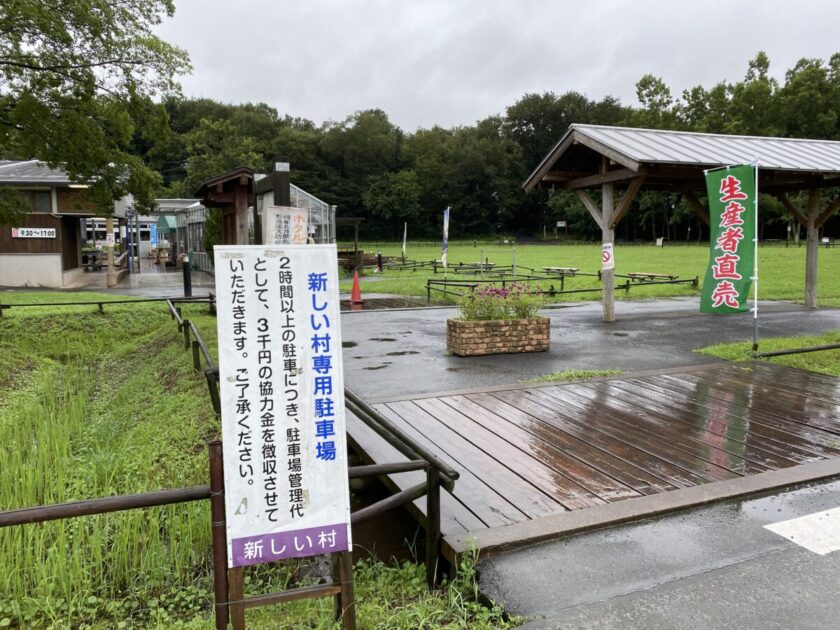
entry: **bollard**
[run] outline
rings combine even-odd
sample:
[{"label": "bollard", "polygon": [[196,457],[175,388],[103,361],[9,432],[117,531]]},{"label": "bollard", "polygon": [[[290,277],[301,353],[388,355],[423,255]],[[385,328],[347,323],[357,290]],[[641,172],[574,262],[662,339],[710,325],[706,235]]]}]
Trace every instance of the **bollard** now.
[{"label": "bollard", "polygon": [[376,256],[377,260],[377,268],[378,272],[382,272],[383,271],[382,260],[382,256],[381,252],[377,252]]},{"label": "bollard", "polygon": [[186,254],[183,259],[182,267],[183,275],[184,297],[192,297],[191,276],[191,266],[189,258]]}]

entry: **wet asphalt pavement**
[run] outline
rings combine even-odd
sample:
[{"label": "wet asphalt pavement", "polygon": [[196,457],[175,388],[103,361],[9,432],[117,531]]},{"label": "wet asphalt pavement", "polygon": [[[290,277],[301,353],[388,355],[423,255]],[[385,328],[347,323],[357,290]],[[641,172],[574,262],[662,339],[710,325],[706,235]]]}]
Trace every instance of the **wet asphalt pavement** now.
[{"label": "wet asphalt pavement", "polygon": [[591,628],[621,630],[640,628],[700,630],[721,629],[812,629],[840,627],[840,603],[836,597],[840,574],[840,552],[818,555],[770,531],[762,526],[840,506],[840,480],[761,498],[726,503],[650,521],[582,535],[513,552],[479,563],[481,591],[492,599],[502,602],[510,613],[528,615],[525,630]]},{"label": "wet asphalt pavement", "polygon": [[[840,553],[819,556],[763,528],[765,524],[840,506],[840,481],[757,499],[721,504],[657,519],[578,536],[492,557],[479,565],[480,591],[513,613],[527,616],[526,630],[545,629],[759,629],[840,628],[840,600],[836,597],[840,576]],[[445,322],[456,310],[439,309],[350,313],[342,316],[346,384],[365,398],[374,401],[411,395],[521,382],[543,374],[569,369],[620,369],[628,372],[712,363],[717,359],[693,353],[695,349],[718,343],[752,339],[752,314],[717,317],[699,314],[696,297],[663,300],[616,303],[617,322],[602,323],[600,303],[587,303],[543,311],[551,320],[551,350],[545,353],[462,358],[446,354]],[[840,327],[840,309],[807,310],[793,303],[760,303],[760,335],[765,337],[817,334]]]},{"label": "wet asphalt pavement", "polygon": [[[446,319],[457,314],[452,308],[346,313],[342,317],[345,381],[352,390],[370,401],[381,401],[403,396],[523,382],[545,374],[570,369],[619,369],[626,372],[697,365],[713,362],[718,359],[694,353],[695,349],[717,343],[749,340],[752,336],[752,315],[748,313],[724,316],[700,315],[698,298],[675,298],[666,300],[616,302],[616,322],[602,323],[600,303],[581,303],[543,311],[551,320],[551,347],[548,352],[474,357],[448,356],[446,350]],[[840,309],[809,310],[791,303],[760,303],[760,335],[769,337],[820,333],[840,327]]]}]

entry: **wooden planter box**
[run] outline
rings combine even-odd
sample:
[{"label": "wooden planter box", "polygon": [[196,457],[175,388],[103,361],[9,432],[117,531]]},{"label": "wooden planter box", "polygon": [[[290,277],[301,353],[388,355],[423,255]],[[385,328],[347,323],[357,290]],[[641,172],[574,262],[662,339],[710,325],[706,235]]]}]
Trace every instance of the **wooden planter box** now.
[{"label": "wooden planter box", "polygon": [[529,319],[509,320],[469,321],[454,319],[447,319],[447,348],[457,356],[470,356],[492,354],[548,351],[549,347],[549,319],[544,316]]}]

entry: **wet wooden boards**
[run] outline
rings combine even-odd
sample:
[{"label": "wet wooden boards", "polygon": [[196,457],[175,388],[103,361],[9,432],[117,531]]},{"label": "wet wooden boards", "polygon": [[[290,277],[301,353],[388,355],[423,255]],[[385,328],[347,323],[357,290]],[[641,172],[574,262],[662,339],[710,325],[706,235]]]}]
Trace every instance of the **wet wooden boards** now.
[{"label": "wet wooden boards", "polygon": [[[444,552],[451,559],[468,546],[464,541],[499,538],[481,535],[480,531],[511,526],[575,511],[777,471],[840,456],[840,380],[767,363],[716,365],[579,382],[519,385],[426,396],[377,404],[373,407],[462,473],[453,494],[442,493]],[[351,444],[368,460],[380,463],[405,459],[354,418],[347,418]],[[391,487],[403,489],[416,482],[409,473],[389,478]],[[422,515],[423,501],[414,505],[415,512]]]}]

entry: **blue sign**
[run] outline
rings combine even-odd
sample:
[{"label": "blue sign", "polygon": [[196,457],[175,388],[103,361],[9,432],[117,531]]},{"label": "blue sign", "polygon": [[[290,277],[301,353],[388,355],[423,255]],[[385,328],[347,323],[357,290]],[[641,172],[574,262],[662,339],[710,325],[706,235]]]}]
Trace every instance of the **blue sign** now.
[{"label": "blue sign", "polygon": [[156,247],[158,242],[157,225],[152,223],[149,227],[150,229],[150,241],[152,247]]}]

